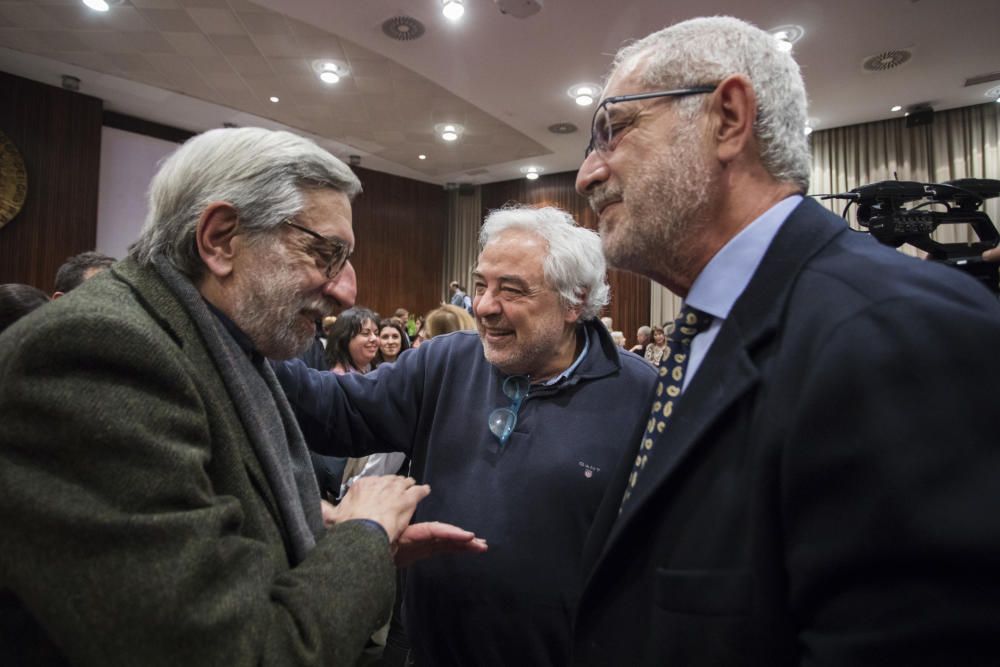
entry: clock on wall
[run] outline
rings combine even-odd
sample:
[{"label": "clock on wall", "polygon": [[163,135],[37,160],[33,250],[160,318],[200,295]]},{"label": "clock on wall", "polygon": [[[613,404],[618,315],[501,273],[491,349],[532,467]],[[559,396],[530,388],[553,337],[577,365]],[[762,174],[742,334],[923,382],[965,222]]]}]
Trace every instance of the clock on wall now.
[{"label": "clock on wall", "polygon": [[20,211],[24,203],[27,192],[27,175],[22,157],[17,148],[4,133],[0,130],[0,227],[2,227],[16,216]]}]

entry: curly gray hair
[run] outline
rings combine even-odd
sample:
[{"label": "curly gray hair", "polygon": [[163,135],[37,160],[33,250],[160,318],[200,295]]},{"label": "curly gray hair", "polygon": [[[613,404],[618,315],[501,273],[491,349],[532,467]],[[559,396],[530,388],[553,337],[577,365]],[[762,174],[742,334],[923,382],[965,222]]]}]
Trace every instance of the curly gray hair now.
[{"label": "curly gray hair", "polygon": [[493,211],[488,215],[480,232],[480,248],[484,247],[500,234],[508,229],[520,229],[535,233],[547,241],[548,252],[543,264],[544,279],[558,292],[564,305],[580,308],[580,320],[594,318],[609,301],[610,290],[606,278],[606,264],[598,234],[578,225],[569,213],[554,207],[509,206]]}]

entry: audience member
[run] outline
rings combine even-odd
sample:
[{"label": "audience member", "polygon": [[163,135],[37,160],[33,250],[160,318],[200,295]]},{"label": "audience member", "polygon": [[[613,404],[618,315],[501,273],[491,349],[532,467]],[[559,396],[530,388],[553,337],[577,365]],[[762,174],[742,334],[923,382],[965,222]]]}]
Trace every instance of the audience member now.
[{"label": "audience member", "polygon": [[476,330],[476,321],[464,309],[450,304],[445,304],[429,312],[426,317],[424,327],[426,334],[425,340],[445,334],[463,330]]},{"label": "audience member", "polygon": [[664,328],[659,326],[653,326],[651,330],[652,332],[652,341],[646,346],[644,355],[645,359],[655,366],[659,366],[665,352],[667,343]]},{"label": "audience member", "polygon": [[375,367],[383,363],[390,363],[395,361],[401,353],[410,347],[407,335],[402,326],[394,320],[384,318],[379,324],[378,336],[379,340],[379,349],[373,362]]},{"label": "audience member", "polygon": [[338,376],[310,371],[296,360],[283,365],[278,374],[313,446],[358,454],[386,449],[411,453],[414,476],[430,483],[436,492],[419,508],[415,519],[459,522],[489,539],[491,551],[476,559],[442,558],[417,564],[407,572],[405,618],[418,665],[565,665],[569,658],[570,614],[580,586],[580,550],[608,476],[624,445],[640,438],[656,374],[644,361],[620,352],[595,316],[609,298],[599,236],[576,225],[568,214],[553,208],[495,210],[481,230],[482,251],[474,274],[478,333],[462,331],[434,338],[369,375]]},{"label": "audience member", "polygon": [[609,332],[613,330],[613,318],[605,316],[600,318],[601,322]]},{"label": "audience member", "polygon": [[420,327],[417,332],[412,341],[411,346],[412,349],[416,349],[420,347],[421,344],[429,338],[429,336],[423,323],[421,323]]},{"label": "audience member", "polygon": [[452,281],[449,286],[452,296],[451,294],[450,304],[464,309],[469,315],[473,314],[471,299],[465,291],[465,287],[461,285],[456,281]]},{"label": "audience member", "polygon": [[116,260],[114,258],[95,251],[86,251],[70,257],[57,270],[55,281],[55,291],[51,298],[56,299],[77,287],[85,281],[110,267]]},{"label": "audience member", "polygon": [[1000,304],[977,282],[950,267],[915,260],[858,233],[811,199],[805,199],[810,171],[805,90],[798,66],[771,35],[734,18],[687,20],[619,50],[594,118],[591,142],[576,185],[597,213],[605,253],[614,266],[655,279],[685,299],[664,359],[647,435],[630,441],[595,520],[585,554],[589,575],[576,616],[574,663],[582,665],[788,666],[795,665],[906,666],[995,664],[1000,633],[1000,524],[988,508],[1000,507],[1000,450],[995,437],[996,378],[1000,376]]},{"label": "audience member", "polygon": [[149,213],[139,240],[107,276],[15,323],[0,338],[0,662],[5,665],[352,665],[372,631],[385,623],[394,597],[393,550],[400,562],[435,550],[449,534],[463,542],[448,545],[480,550],[468,532],[436,526],[407,526],[415,506],[429,489],[397,476],[363,480],[336,509],[333,528],[324,530],[318,493],[301,434],[264,356],[282,360],[298,353],[312,337],[315,319],[355,299],[355,274],[347,259],[353,244],[350,199],[361,187],[346,165],[308,141],[284,132],[248,128],[212,130],[192,138],[165,161],[150,185]]},{"label": "audience member", "polygon": [[353,307],[341,313],[331,328],[328,337],[326,351],[327,362],[330,369],[337,374],[354,373],[365,373],[371,370],[371,365],[379,348],[378,328],[377,327],[378,315],[369,309],[361,307]]},{"label": "audience member", "polygon": [[651,327],[647,325],[643,325],[638,328],[637,333],[637,344],[630,349],[630,351],[641,356],[645,354],[646,346],[650,343],[652,331]]},{"label": "audience member", "polygon": [[614,343],[621,348],[625,348],[626,340],[623,331],[611,331],[611,337]]},{"label": "audience member", "polygon": [[6,330],[9,326],[22,317],[33,311],[50,300],[47,294],[41,290],[29,285],[17,283],[0,284],[0,332]]}]

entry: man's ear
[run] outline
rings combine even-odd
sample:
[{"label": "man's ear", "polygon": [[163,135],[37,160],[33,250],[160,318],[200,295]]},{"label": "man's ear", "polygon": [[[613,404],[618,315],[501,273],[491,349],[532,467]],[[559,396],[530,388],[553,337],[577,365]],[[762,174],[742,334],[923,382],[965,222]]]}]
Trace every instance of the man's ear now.
[{"label": "man's ear", "polygon": [[718,85],[712,99],[710,111],[713,118],[713,138],[715,142],[717,157],[722,164],[730,163],[743,153],[749,143],[753,141],[754,122],[756,118],[757,110],[756,98],[752,84],[746,76],[741,74],[735,74],[727,77]]},{"label": "man's ear", "polygon": [[564,322],[568,324],[574,324],[580,321],[584,303],[585,303],[587,296],[587,292],[584,290],[577,294],[580,301],[578,305],[567,305],[564,310]]},{"label": "man's ear", "polygon": [[200,257],[210,273],[219,278],[227,276],[232,272],[234,253],[233,243],[239,228],[237,211],[227,202],[213,202],[208,205],[199,218],[196,230],[196,241]]}]

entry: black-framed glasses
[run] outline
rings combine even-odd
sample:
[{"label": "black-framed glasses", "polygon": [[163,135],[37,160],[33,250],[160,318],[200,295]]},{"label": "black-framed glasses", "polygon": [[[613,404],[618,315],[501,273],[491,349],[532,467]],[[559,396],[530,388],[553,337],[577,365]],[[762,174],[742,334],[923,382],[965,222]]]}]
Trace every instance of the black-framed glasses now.
[{"label": "black-framed glasses", "polygon": [[501,447],[506,444],[515,428],[517,423],[517,417],[520,407],[530,388],[530,379],[526,376],[520,375],[518,376],[510,376],[505,379],[502,386],[503,392],[512,402],[510,407],[497,408],[491,412],[488,418],[489,430],[499,441]]},{"label": "black-framed glasses", "polygon": [[591,138],[585,152],[585,159],[594,151],[605,154],[613,151],[624,132],[635,120],[635,115],[622,122],[616,124],[610,115],[608,108],[612,104],[663,97],[681,97],[693,95],[710,93],[716,90],[716,85],[711,86],[700,86],[671,90],[631,94],[608,97],[601,101],[594,113],[591,125]]},{"label": "black-framed glasses", "polygon": [[295,229],[308,234],[318,241],[312,247],[321,269],[328,280],[339,274],[351,256],[351,250],[347,243],[339,239],[326,237],[313,230],[289,220],[284,220],[283,223]]}]

